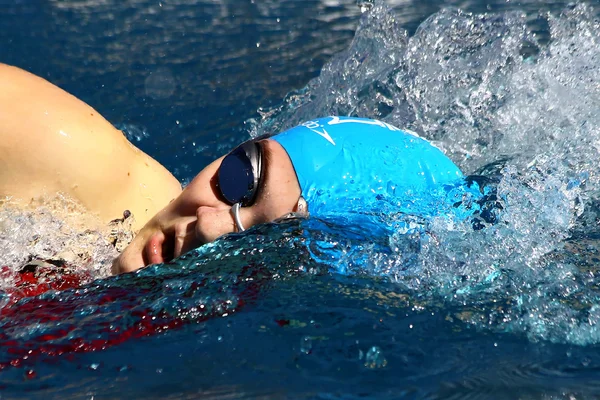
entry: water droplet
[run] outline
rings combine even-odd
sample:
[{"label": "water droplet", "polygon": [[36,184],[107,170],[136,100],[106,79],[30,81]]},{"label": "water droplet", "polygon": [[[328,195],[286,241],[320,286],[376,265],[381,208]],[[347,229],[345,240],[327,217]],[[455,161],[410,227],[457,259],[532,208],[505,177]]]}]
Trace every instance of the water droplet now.
[{"label": "water droplet", "polygon": [[387,193],[391,195],[395,195],[396,189],[396,187],[394,183],[390,181],[387,184]]},{"label": "water droplet", "polygon": [[116,124],[117,129],[121,130],[128,140],[133,141],[140,141],[151,136],[150,135],[145,127],[132,124]]},{"label": "water droplet", "polygon": [[382,368],[387,365],[387,361],[383,355],[381,350],[378,346],[374,346],[370,348],[365,357],[365,366],[371,369]]},{"label": "water droplet", "polygon": [[357,5],[362,13],[369,11],[373,6],[374,4],[374,0],[357,0]]},{"label": "water droplet", "polygon": [[310,336],[306,336],[301,339],[300,347],[300,351],[305,354],[310,354],[312,351],[312,340]]},{"label": "water droplet", "polygon": [[584,358],[581,362],[581,363],[584,367],[588,367],[590,365],[591,361],[588,357]]}]

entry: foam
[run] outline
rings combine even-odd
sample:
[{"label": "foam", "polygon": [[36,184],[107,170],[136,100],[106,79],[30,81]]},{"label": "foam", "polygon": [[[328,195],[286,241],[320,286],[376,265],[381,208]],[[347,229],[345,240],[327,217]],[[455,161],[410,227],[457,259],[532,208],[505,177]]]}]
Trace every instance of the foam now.
[{"label": "foam", "polygon": [[[521,332],[531,338],[584,345],[600,341],[596,262],[600,179],[600,45],[597,33],[600,25],[596,12],[585,3],[571,6],[558,15],[529,16],[519,12],[474,15],[447,8],[426,19],[411,37],[396,23],[394,13],[379,2],[363,16],[351,46],[324,66],[320,76],[300,90],[289,94],[280,106],[262,111],[262,121],[248,121],[253,135],[288,127],[317,116],[337,114],[381,119],[398,127],[412,129],[442,148],[467,174],[498,170],[497,199],[503,210],[497,223],[474,232],[471,221],[442,216],[428,221],[425,232],[408,235],[401,231],[389,238],[387,245],[367,238],[343,241],[334,233],[320,235],[314,246],[317,259],[339,258],[336,272],[385,276],[397,283],[400,290],[407,290],[427,302],[476,307],[479,311],[461,314],[460,318],[482,330]],[[548,26],[547,40],[539,41],[540,19]]]}]

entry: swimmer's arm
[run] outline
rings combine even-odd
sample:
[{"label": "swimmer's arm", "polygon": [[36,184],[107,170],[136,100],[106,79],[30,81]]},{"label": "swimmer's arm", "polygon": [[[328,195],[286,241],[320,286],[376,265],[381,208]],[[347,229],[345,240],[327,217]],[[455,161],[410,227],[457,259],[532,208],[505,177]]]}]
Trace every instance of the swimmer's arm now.
[{"label": "swimmer's arm", "polygon": [[81,202],[85,207],[105,221],[121,217],[124,210],[129,209],[135,214],[137,229],[181,192],[180,184],[164,167],[129,143],[122,133],[116,129],[93,108],[48,81],[15,67],[0,64],[0,150],[0,198],[9,196],[27,203],[31,198],[62,192]]}]

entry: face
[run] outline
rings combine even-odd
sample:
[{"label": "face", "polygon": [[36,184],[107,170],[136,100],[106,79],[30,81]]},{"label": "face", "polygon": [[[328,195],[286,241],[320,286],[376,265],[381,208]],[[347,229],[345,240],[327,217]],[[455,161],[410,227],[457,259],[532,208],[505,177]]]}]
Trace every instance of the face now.
[{"label": "face", "polygon": [[[168,261],[203,244],[213,241],[224,234],[237,231],[231,210],[232,206],[223,198],[217,185],[217,173],[224,156],[213,162],[198,174],[179,196],[157,214],[143,227],[135,238],[113,264],[113,274],[133,271],[148,265]],[[301,192],[293,166],[286,152],[277,142],[270,140],[259,141],[263,154],[263,179],[258,189],[257,195],[252,205],[240,208],[239,217],[245,229],[254,225],[272,221],[296,210]]]}]

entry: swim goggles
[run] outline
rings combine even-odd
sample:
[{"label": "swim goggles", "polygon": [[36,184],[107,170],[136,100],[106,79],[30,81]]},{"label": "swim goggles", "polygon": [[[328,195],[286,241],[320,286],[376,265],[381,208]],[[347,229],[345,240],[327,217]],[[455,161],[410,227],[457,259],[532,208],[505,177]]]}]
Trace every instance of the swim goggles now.
[{"label": "swim goggles", "polygon": [[250,141],[241,144],[224,157],[218,170],[218,174],[217,185],[223,198],[231,205],[250,206],[255,202],[258,189],[262,181],[263,174],[262,167],[262,150],[257,141]]},{"label": "swim goggles", "polygon": [[[257,140],[243,143],[237,147],[224,157],[217,172],[217,185],[223,199],[232,206],[231,210],[238,232],[242,232],[245,230],[240,218],[240,208],[251,206],[256,199],[258,189],[262,183],[263,177],[263,164],[262,160],[263,154],[262,149]],[[302,195],[298,201],[298,212],[287,215],[281,218],[297,215],[308,216],[307,204]]]},{"label": "swim goggles", "polygon": [[262,164],[262,150],[257,141],[248,141],[237,147],[228,154],[223,159],[217,173],[217,185],[224,200],[232,205],[231,212],[239,233],[245,230],[241,221],[239,213],[241,207],[251,206],[254,202],[263,177]]}]

